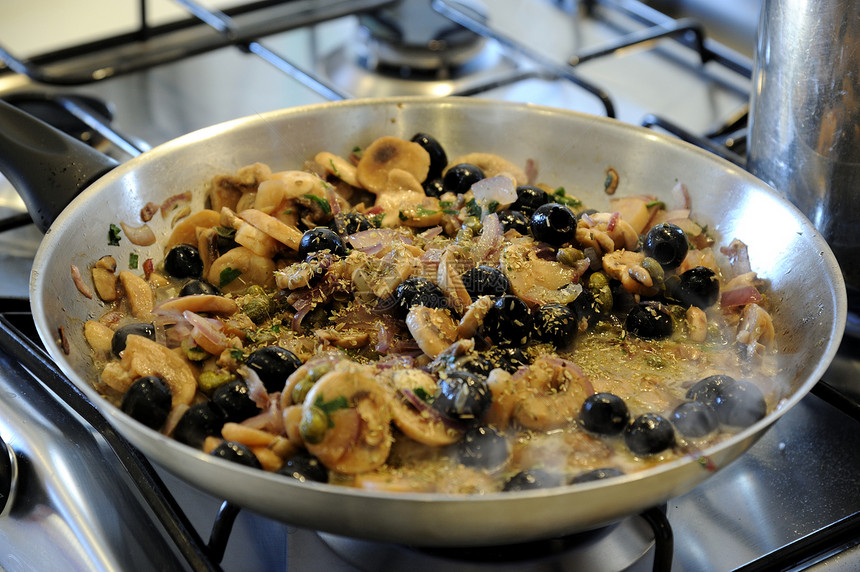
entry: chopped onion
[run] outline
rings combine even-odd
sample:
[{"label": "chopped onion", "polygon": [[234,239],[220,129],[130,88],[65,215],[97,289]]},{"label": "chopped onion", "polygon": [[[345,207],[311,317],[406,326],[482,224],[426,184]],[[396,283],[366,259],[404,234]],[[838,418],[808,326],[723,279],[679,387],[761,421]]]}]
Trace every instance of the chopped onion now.
[{"label": "chopped onion", "polygon": [[482,233],[471,253],[473,259],[477,264],[481,264],[491,252],[499,247],[503,241],[503,228],[496,214],[491,214],[484,219]]},{"label": "chopped onion", "polygon": [[412,405],[420,414],[425,415],[433,421],[442,423],[445,427],[459,431],[463,431],[465,428],[464,423],[448,416],[436,409],[416,395],[410,388],[401,388],[399,391],[410,405]]},{"label": "chopped onion", "polygon": [[471,186],[472,193],[479,204],[485,205],[494,201],[500,205],[504,206],[509,205],[516,201],[517,197],[515,182],[509,177],[502,175],[498,175],[480,180]]},{"label": "chopped onion", "polygon": [[762,299],[761,293],[753,286],[746,285],[722,292],[720,298],[720,303],[722,307],[733,307],[745,305],[751,303],[759,303]]}]

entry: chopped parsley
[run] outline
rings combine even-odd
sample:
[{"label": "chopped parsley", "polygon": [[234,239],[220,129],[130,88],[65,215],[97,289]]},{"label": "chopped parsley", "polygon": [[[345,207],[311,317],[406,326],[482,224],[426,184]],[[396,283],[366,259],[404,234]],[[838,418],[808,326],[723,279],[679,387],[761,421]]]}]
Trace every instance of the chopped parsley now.
[{"label": "chopped parsley", "polygon": [[109,227],[108,238],[108,244],[112,246],[119,246],[120,241],[122,237],[120,235],[122,231],[120,227],[112,223],[111,223]]},{"label": "chopped parsley", "polygon": [[646,208],[657,207],[661,209],[665,209],[665,204],[663,201],[655,200],[647,203],[646,204]]},{"label": "chopped parsley", "polygon": [[433,396],[426,391],[426,390],[421,387],[417,387],[412,392],[420,399],[425,402],[428,402]]},{"label": "chopped parsley", "polygon": [[331,213],[331,207],[328,201],[325,199],[312,194],[303,194],[302,197],[316,203],[326,215]]},{"label": "chopped parsley", "polygon": [[129,260],[128,265],[129,269],[137,269],[138,267],[139,256],[135,253],[130,253],[129,256]]},{"label": "chopped parsley", "polygon": [[428,209],[423,206],[419,205],[416,210],[416,214],[419,216],[431,216],[439,213],[439,211]]},{"label": "chopped parsley", "polygon": [[332,172],[336,177],[340,178],[340,175],[338,170],[332,158],[329,161]]},{"label": "chopped parsley", "polygon": [[469,216],[473,216],[480,219],[482,213],[481,208],[477,203],[475,199],[471,198],[465,205],[466,210],[467,208],[467,213]]},{"label": "chopped parsley", "polygon": [[578,199],[574,197],[567,196],[564,187],[559,187],[553,192],[553,196],[556,201],[567,206],[576,208],[582,206],[582,202]]},{"label": "chopped parsley", "polygon": [[241,275],[243,271],[229,267],[225,267],[221,272],[219,278],[219,287],[223,288]]},{"label": "chopped parsley", "polygon": [[399,219],[402,221],[407,221],[408,219],[407,215],[405,214],[401,211],[399,211],[398,214]]},{"label": "chopped parsley", "polygon": [[344,409],[349,407],[349,401],[343,396],[339,396],[327,402],[324,402],[322,396],[318,396],[313,405],[323,411],[328,419],[328,424],[329,428],[334,427],[334,423],[329,417],[331,413],[340,409]]},{"label": "chopped parsley", "polygon": [[491,214],[495,213],[499,205],[499,202],[495,200],[492,200],[488,202],[487,206],[487,210],[489,214]]},{"label": "chopped parsley", "polygon": [[234,360],[238,362],[243,362],[245,358],[243,350],[236,348],[232,348],[234,349],[230,349],[230,357]]},{"label": "chopped parsley", "polygon": [[373,227],[377,228],[381,228],[385,216],[383,212],[369,217],[368,218]]}]

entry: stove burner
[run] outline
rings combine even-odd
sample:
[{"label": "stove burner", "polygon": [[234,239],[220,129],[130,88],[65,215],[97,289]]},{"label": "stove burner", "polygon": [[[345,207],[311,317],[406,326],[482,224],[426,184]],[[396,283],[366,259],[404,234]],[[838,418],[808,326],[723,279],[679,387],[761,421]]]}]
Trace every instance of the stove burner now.
[{"label": "stove burner", "polygon": [[632,517],[596,530],[558,538],[490,547],[468,547],[434,548],[404,546],[356,539],[318,532],[321,541],[343,560],[362,571],[385,569],[395,571],[423,572],[444,569],[451,572],[469,572],[486,569],[487,565],[500,572],[514,570],[526,572],[533,569],[545,570],[549,564],[553,569],[566,570],[619,571],[650,570],[651,566],[645,556],[654,550],[654,532],[646,521],[640,518]]},{"label": "stove burner", "polygon": [[[366,69],[377,73],[399,77],[421,79],[443,79],[478,58],[485,44],[485,38],[455,23],[433,10],[429,0],[405,0],[390,7],[359,15],[358,47],[357,56],[359,64]],[[486,10],[478,1],[463,2],[465,9],[469,9],[480,19],[486,19]]]}]

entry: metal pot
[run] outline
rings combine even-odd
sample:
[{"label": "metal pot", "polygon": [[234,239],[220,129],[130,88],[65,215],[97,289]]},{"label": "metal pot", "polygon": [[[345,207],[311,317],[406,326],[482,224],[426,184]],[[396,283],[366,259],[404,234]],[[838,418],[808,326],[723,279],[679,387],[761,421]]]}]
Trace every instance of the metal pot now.
[{"label": "metal pot", "polygon": [[[203,490],[267,516],[302,526],[342,535],[416,545],[488,545],[531,540],[592,529],[653,506],[693,488],[747,450],[765,430],[807,393],[825,370],[837,350],[845,324],[846,303],[843,279],[828,245],[796,208],[744,171],[708,153],[656,133],[608,119],[531,105],[475,99],[395,98],[379,100],[358,100],[289,109],[238,120],[198,131],[161,146],[109,171],[78,196],[51,226],[36,257],[31,282],[31,300],[37,328],[55,361],[118,429],[151,459]],[[122,264],[133,253],[159,260],[163,253],[161,242],[142,249],[126,242],[107,249],[108,224],[138,220],[141,207],[185,190],[194,190],[194,209],[203,207],[205,183],[213,176],[259,160],[277,169],[295,168],[321,149],[344,155],[386,133],[407,138],[419,130],[433,133],[452,155],[478,150],[498,153],[522,165],[529,158],[540,160],[541,179],[558,183],[596,208],[607,207],[604,186],[607,167],[612,166],[620,176],[619,194],[669,193],[679,180],[687,184],[696,218],[723,242],[736,238],[748,244],[752,266],[770,283],[778,340],[784,359],[787,396],[766,418],[695,457],[685,457],[637,473],[610,480],[545,490],[472,496],[371,492],[324,484],[302,483],[213,458],[141,425],[104,400],[91,385],[96,375],[82,331],[83,322],[105,311],[100,301],[86,299],[76,290],[69,275],[70,263],[84,269],[108,251]],[[169,222],[157,216],[150,223],[158,237],[167,237]],[[67,335],[68,353],[57,344],[57,331],[62,327]]]}]

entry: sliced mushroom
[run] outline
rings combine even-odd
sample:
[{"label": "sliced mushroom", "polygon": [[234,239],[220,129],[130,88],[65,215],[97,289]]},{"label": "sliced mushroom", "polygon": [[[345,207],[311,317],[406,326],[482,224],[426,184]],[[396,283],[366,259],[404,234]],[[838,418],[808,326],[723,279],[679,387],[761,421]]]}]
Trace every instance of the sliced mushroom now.
[{"label": "sliced mushroom", "polygon": [[90,320],[85,323],[84,328],[84,336],[88,343],[94,350],[107,352],[111,350],[114,331],[107,326],[99,322]]},{"label": "sliced mushroom", "polygon": [[386,136],[376,140],[366,148],[357,166],[357,179],[361,186],[371,192],[376,193],[385,191],[389,183],[389,175],[393,169],[399,169],[407,172],[420,184],[425,180],[429,171],[430,157],[426,150],[418,144],[391,136]]},{"label": "sliced mushroom", "polygon": [[189,216],[180,222],[174,227],[166,244],[168,249],[178,244],[188,244],[196,247],[198,245],[197,232],[197,228],[211,228],[220,225],[220,216],[219,211],[204,209]]},{"label": "sliced mushroom", "polygon": [[352,474],[367,472],[384,464],[389,454],[393,440],[389,405],[391,398],[390,391],[374,379],[374,372],[371,368],[353,365],[327,373],[313,385],[303,404],[303,417],[323,414],[325,426],[319,427],[313,436],[303,429],[302,436],[309,452],[317,457],[327,467],[338,472]]},{"label": "sliced mushroom", "polygon": [[124,394],[136,379],[147,376],[155,376],[164,380],[171,389],[172,405],[190,404],[197,391],[196,379],[189,365],[177,354],[163,345],[142,336],[129,335],[120,361],[109,362],[101,374],[101,382]]},{"label": "sliced mushroom", "polygon": [[421,305],[415,305],[409,311],[405,320],[410,333],[422,351],[431,358],[435,358],[451,345],[457,338],[457,325],[448,310],[436,308],[431,308]]},{"label": "sliced mushroom", "polygon": [[326,172],[331,174],[348,184],[352,186],[359,186],[356,166],[345,159],[330,152],[320,152],[314,158],[315,162],[321,166]]},{"label": "sliced mushroom", "polygon": [[393,370],[389,378],[395,391],[395,395],[391,403],[391,410],[393,421],[404,434],[414,440],[424,444],[436,447],[449,445],[457,442],[463,433],[447,426],[439,419],[432,416],[426,411],[419,410],[411,404],[411,400],[401,397],[403,391],[411,391],[415,399],[420,399],[419,392],[432,396],[436,391],[437,382],[430,374],[417,369]]},{"label": "sliced mushroom", "polygon": [[147,319],[153,308],[155,303],[155,296],[149,284],[142,278],[126,270],[119,272],[119,278],[131,307],[132,315],[139,319]]},{"label": "sliced mushroom", "polygon": [[228,251],[213,262],[207,277],[207,281],[216,286],[226,293],[235,293],[244,291],[249,285],[258,284],[265,288],[272,288],[274,284],[274,277],[275,263],[271,258],[263,257],[244,247],[237,247]]},{"label": "sliced mushroom", "polygon": [[524,185],[528,183],[528,178],[524,170],[506,159],[498,155],[490,153],[476,152],[457,157],[449,161],[448,168],[454,165],[465,163],[469,163],[479,167],[487,178],[499,175],[505,175],[515,180],[516,185]]},{"label": "sliced mushroom", "polygon": [[269,236],[292,249],[297,251],[303,234],[294,226],[288,225],[276,218],[256,209],[247,209],[238,213],[238,216]]},{"label": "sliced mushroom", "polygon": [[238,311],[238,304],[233,300],[224,296],[205,294],[198,294],[179,297],[170,299],[163,302],[158,305],[155,311],[173,311],[178,312],[189,311],[197,313],[201,312],[227,316],[231,315]]}]

